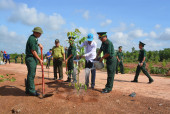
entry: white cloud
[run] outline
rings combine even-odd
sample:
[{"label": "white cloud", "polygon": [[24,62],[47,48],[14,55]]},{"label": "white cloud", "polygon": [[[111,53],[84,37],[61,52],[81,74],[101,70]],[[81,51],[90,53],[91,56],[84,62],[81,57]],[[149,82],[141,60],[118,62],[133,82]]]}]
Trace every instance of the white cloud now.
[{"label": "white cloud", "polygon": [[100,26],[103,27],[108,25],[112,23],[112,20],[108,19],[104,20],[106,21],[100,23]]},{"label": "white cloud", "polygon": [[120,23],[120,26],[119,27],[111,28],[111,31],[114,32],[122,32],[128,29],[127,28],[127,27],[125,23]]},{"label": "white cloud", "polygon": [[[51,15],[47,15],[43,13],[39,12],[34,8],[30,8],[26,5],[28,4],[23,4],[15,3],[11,0],[5,0],[7,1],[2,0],[4,5],[3,6],[10,9],[12,5],[17,7],[13,7],[11,11],[12,11],[12,15],[9,17],[9,21],[14,23],[19,22],[20,22],[26,25],[35,26],[42,26],[46,28],[46,29],[53,30],[59,30],[63,24],[64,25],[66,23],[62,16],[59,14],[57,14],[55,13]],[[7,3],[9,6],[10,7],[5,6]]]},{"label": "white cloud", "polygon": [[78,28],[80,31],[82,35],[83,36],[87,36],[88,32],[88,29],[82,27],[78,27]]},{"label": "white cloud", "polygon": [[157,38],[158,37],[157,34],[153,31],[151,31],[149,35],[151,38]]},{"label": "white cloud", "polygon": [[10,9],[15,8],[15,2],[14,4],[13,0],[0,0],[0,9]]},{"label": "white cloud", "polygon": [[129,37],[134,38],[144,37],[148,35],[148,34],[143,32],[143,30],[139,29],[134,30],[129,32]]},{"label": "white cloud", "polygon": [[161,34],[159,38],[157,39],[162,40],[170,40],[170,28],[166,28],[164,32],[162,33]]},{"label": "white cloud", "polygon": [[1,25],[0,28],[0,37],[1,35],[0,40],[0,49],[7,51],[7,53],[11,53],[20,52],[20,53],[25,52],[25,50],[26,38],[24,36],[16,34],[18,33],[11,31],[10,32],[6,26]]},{"label": "white cloud", "polygon": [[157,29],[158,29],[162,26],[160,24],[156,24],[155,27]]},{"label": "white cloud", "polygon": [[84,17],[87,21],[89,18],[89,11],[88,10],[83,13],[83,19]]}]

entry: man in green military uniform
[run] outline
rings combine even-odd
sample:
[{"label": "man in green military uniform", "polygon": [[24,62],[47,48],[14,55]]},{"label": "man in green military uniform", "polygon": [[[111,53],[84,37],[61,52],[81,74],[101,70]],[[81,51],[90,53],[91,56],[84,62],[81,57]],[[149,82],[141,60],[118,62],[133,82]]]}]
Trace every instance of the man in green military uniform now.
[{"label": "man in green military uniform", "polygon": [[116,74],[118,74],[118,68],[120,65],[120,70],[121,74],[124,74],[124,69],[123,60],[124,56],[122,52],[122,46],[119,46],[119,50],[118,50],[116,58],[117,58],[117,63],[116,70]]},{"label": "man in green military uniform", "polygon": [[76,75],[74,71],[74,65],[73,60],[76,56],[76,47],[74,43],[74,40],[75,38],[71,36],[68,37],[70,45],[70,47],[69,45],[67,56],[66,63],[67,67],[66,65],[66,72],[68,69],[68,77],[66,81],[64,82],[71,82],[71,74],[73,78],[73,82],[77,82],[76,77]]},{"label": "man in green military uniform", "polygon": [[23,60],[24,54],[23,52],[21,55],[21,64],[23,64]]},{"label": "man in green military uniform", "polygon": [[17,63],[18,55],[16,55],[15,58],[15,63]]},{"label": "man in green military uniform", "polygon": [[28,72],[27,76],[26,87],[26,91],[25,93],[32,96],[39,96],[40,94],[35,91],[35,89],[34,80],[36,71],[36,67],[38,63],[39,60],[40,65],[43,65],[43,62],[39,57],[37,53],[38,53],[38,45],[42,50],[43,48],[44,47],[40,44],[38,44],[38,39],[41,35],[43,32],[41,28],[39,27],[35,27],[33,30],[33,34],[31,35],[30,36],[27,41],[26,46],[26,57],[25,59]]},{"label": "man in green military uniform", "polygon": [[136,74],[134,80],[130,82],[138,82],[138,77],[141,70],[142,70],[142,71],[149,79],[149,83],[152,83],[154,81],[151,77],[147,71],[145,67],[146,65],[146,61],[145,63],[146,57],[146,49],[145,51],[144,46],[145,44],[141,42],[139,42],[139,46],[140,52],[139,50],[139,55],[138,59],[139,63],[136,70]]},{"label": "man in green military uniform", "polygon": [[102,46],[101,44],[100,50],[99,50],[97,55],[96,58],[96,60],[102,51],[104,52],[104,56],[100,59],[100,63],[101,61],[102,63],[103,59],[106,59],[107,71],[107,75],[108,75],[107,79],[107,83],[105,87],[105,89],[103,89],[102,93],[110,93],[108,92],[112,91],[114,78],[116,69],[116,64],[117,62],[114,51],[114,47],[112,43],[107,37],[106,32],[100,32],[96,33],[99,35],[99,38],[102,42]]},{"label": "man in green military uniform", "polygon": [[54,72],[54,80],[58,79],[57,78],[57,69],[59,73],[59,80],[62,80],[63,78],[63,61],[65,61],[65,55],[63,46],[61,46],[59,41],[57,38],[55,41],[55,45],[52,49],[53,62]]}]

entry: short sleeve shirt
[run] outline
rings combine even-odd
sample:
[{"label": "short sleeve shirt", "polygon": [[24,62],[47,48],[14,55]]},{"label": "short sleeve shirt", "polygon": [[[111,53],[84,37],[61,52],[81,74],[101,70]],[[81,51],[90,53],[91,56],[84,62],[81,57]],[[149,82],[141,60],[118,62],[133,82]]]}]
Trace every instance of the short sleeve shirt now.
[{"label": "short sleeve shirt", "polygon": [[114,47],[111,41],[107,39],[104,43],[103,41],[102,44],[100,48],[100,50],[104,52],[104,56],[106,54],[109,54],[109,57],[107,58],[115,56],[114,55]]},{"label": "short sleeve shirt", "polygon": [[139,53],[138,61],[141,62],[142,62],[144,57],[146,57],[146,50],[144,48],[140,50]]},{"label": "short sleeve shirt", "polygon": [[31,51],[32,50],[36,51],[38,54],[38,39],[33,35],[32,35],[28,38],[26,46],[26,56],[29,57],[34,57]]},{"label": "short sleeve shirt", "polygon": [[76,48],[75,44],[73,44],[69,46],[68,51],[68,56],[67,54],[68,58],[72,53],[73,56],[69,59],[73,59],[76,55]]},{"label": "short sleeve shirt", "polygon": [[52,49],[52,54],[53,58],[57,59],[58,58],[63,58],[64,50],[63,46],[59,46],[59,47],[54,46]]},{"label": "short sleeve shirt", "polygon": [[123,53],[118,51],[117,54],[118,58],[121,60],[122,60],[124,56]]},{"label": "short sleeve shirt", "polygon": [[53,55],[49,52],[48,51],[46,55],[51,57],[47,57],[49,58],[53,57],[49,55]]}]

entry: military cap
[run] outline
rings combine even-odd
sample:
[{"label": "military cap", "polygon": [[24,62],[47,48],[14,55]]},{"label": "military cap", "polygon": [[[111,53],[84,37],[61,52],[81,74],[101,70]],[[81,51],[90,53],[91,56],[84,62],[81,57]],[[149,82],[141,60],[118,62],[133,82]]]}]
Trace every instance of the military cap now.
[{"label": "military cap", "polygon": [[33,32],[37,32],[43,34],[43,32],[41,28],[40,27],[36,27],[31,31]]},{"label": "military cap", "polygon": [[145,44],[144,43],[140,41],[139,44],[140,45],[142,45],[144,47]]},{"label": "military cap", "polygon": [[120,46],[118,47],[122,49],[122,46]]},{"label": "military cap", "polygon": [[75,37],[73,36],[69,36],[68,39],[76,40],[75,39]]},{"label": "military cap", "polygon": [[59,43],[59,39],[57,39],[56,38],[55,43]]},{"label": "military cap", "polygon": [[98,37],[101,38],[108,35],[106,33],[108,32],[98,32],[96,33],[100,36]]}]

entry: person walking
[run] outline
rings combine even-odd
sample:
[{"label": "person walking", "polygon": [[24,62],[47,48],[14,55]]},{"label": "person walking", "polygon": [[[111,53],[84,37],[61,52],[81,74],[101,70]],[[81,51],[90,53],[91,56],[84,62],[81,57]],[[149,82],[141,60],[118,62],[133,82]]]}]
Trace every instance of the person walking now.
[{"label": "person walking", "polygon": [[145,63],[146,59],[146,50],[144,48],[145,43],[144,45],[144,43],[140,41],[139,44],[139,50],[140,48],[138,60],[139,61],[138,65],[136,69],[136,73],[134,78],[135,79],[130,82],[136,82],[137,84],[138,80],[139,74],[141,71],[141,69],[143,73],[148,77],[149,81],[148,83],[150,84],[155,81],[151,78],[151,77],[147,71],[145,67],[146,65],[146,61]]}]

